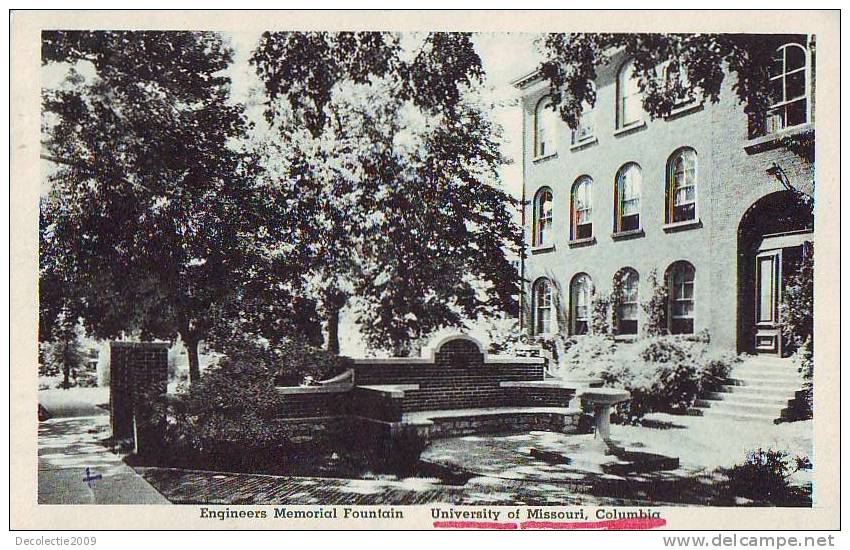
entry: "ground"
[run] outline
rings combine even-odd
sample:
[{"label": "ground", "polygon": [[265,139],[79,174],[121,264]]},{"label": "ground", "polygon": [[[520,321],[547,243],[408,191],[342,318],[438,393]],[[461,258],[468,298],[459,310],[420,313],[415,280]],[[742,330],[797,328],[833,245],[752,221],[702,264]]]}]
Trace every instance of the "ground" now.
[{"label": "ground", "polygon": [[[434,478],[334,479],[184,470],[171,468],[131,468],[100,442],[109,436],[108,413],[101,405],[109,399],[105,389],[95,388],[39,391],[39,401],[54,417],[39,424],[39,503],[110,503],[333,504],[419,504],[423,503],[561,505],[716,504],[717,468],[742,463],[748,451],[761,447],[786,450],[792,454],[811,456],[812,421],[773,425],[709,418],[651,414],[645,426],[612,426],[612,438],[627,446],[681,458],[678,471],[623,477],[605,475],[593,464],[592,436],[537,432],[452,438],[434,441],[422,456],[425,460],[457,470],[466,470],[466,484],[451,485]],[[531,448],[563,454],[571,459],[571,464],[558,464],[531,456]],[[810,482],[807,472],[795,475],[795,483]]]}]

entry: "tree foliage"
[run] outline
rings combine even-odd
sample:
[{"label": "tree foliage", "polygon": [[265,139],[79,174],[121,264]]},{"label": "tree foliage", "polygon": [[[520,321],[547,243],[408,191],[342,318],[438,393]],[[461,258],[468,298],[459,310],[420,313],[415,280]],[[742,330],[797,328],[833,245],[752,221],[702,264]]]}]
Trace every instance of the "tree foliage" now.
[{"label": "tree foliage", "polygon": [[266,115],[274,132],[262,148],[268,176],[290,213],[287,248],[304,255],[303,284],[307,296],[316,300],[328,324],[329,348],[338,351],[335,333],[342,307],[354,305],[362,329],[372,347],[409,353],[409,342],[444,326],[457,325],[489,308],[515,309],[519,279],[505,252],[519,249],[522,237],[511,216],[515,201],[497,186],[497,167],[505,161],[498,149],[498,132],[476,92],[483,73],[468,33],[433,33],[425,36],[416,52],[404,50],[397,35],[386,33],[265,33],[252,59],[268,96]]},{"label": "tree foliage", "polygon": [[[734,75],[733,89],[747,114],[762,113],[770,104],[769,72],[777,46],[800,36],[779,35],[716,33],[685,34],[613,33],[554,33],[545,35],[538,42],[545,58],[539,67],[542,76],[549,82],[555,108],[571,128],[576,128],[584,103],[594,105],[596,98],[593,83],[600,67],[610,64],[615,57],[634,59],[634,76],[643,95],[643,108],[653,118],[667,115],[686,98],[698,98],[717,103],[727,73]],[[677,73],[686,78],[668,78],[668,74]]]},{"label": "tree foliage", "polygon": [[[215,320],[216,307],[229,301],[240,282],[260,271],[257,253],[276,241],[275,222],[279,215],[253,172],[255,161],[237,145],[248,129],[243,106],[230,100],[230,82],[225,73],[233,54],[218,34],[208,32],[46,31],[42,38],[42,64],[66,66],[67,78],[61,85],[43,91],[43,154],[56,168],[49,176],[50,192],[41,201],[40,237],[41,269],[40,278],[42,334],[49,337],[57,311],[66,309],[85,320],[87,331],[97,337],[114,337],[136,329],[142,336],[172,338],[178,333],[188,348],[192,378],[198,376],[197,345]],[[282,278],[281,265],[264,265],[263,269]]]}]

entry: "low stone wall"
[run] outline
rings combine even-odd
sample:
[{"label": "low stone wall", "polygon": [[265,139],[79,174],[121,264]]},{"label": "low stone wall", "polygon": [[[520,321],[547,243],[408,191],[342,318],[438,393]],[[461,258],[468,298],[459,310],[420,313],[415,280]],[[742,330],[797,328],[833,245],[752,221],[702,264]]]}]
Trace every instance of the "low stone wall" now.
[{"label": "low stone wall", "polygon": [[465,417],[439,417],[431,419],[432,424],[418,428],[420,435],[428,440],[477,434],[487,434],[536,431],[547,431],[570,434],[587,433],[590,423],[590,417],[579,410],[568,412],[518,412],[506,415],[490,415],[484,414]]},{"label": "low stone wall", "polygon": [[278,387],[277,389],[282,398],[281,408],[277,411],[277,416],[289,418],[303,418],[333,416],[343,415],[347,413],[350,387],[307,386],[309,387]]}]

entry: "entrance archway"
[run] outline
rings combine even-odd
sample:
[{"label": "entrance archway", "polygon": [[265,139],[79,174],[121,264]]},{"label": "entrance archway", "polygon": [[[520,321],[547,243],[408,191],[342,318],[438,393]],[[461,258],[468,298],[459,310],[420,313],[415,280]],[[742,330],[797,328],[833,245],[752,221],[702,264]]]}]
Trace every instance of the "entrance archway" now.
[{"label": "entrance archway", "polygon": [[783,344],[778,325],[778,307],[784,291],[784,275],[795,269],[806,243],[813,240],[814,217],[811,204],[803,201],[793,191],[778,191],[765,196],[754,203],[743,215],[738,228],[738,323],[737,332],[738,348],[740,352],[783,355]]}]

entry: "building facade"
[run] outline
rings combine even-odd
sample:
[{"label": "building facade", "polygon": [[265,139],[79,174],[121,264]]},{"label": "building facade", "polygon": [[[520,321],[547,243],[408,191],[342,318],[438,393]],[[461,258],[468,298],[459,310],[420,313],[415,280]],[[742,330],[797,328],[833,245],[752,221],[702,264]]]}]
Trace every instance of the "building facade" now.
[{"label": "building facade", "polygon": [[580,335],[589,331],[593,296],[609,295],[614,288],[615,333],[626,340],[641,332],[649,320],[644,306],[659,289],[650,283],[653,273],[665,294],[663,322],[670,333],[690,334],[707,330],[713,344],[746,352],[781,354],[783,346],[777,324],[784,282],[813,236],[812,205],[800,200],[798,190],[814,196],[814,36],[777,37],[775,60],[770,72],[773,91],[771,110],[749,116],[732,88],[737,75],[726,75],[718,103],[696,100],[683,102],[668,117],[653,119],[643,112],[640,91],[632,75],[632,62],[621,54],[597,71],[595,106],[584,111],[578,128],[572,131],[549,106],[548,84],[533,73],[516,81],[523,110],[524,218],[527,252],[522,268],[525,285],[523,326],[532,335]]}]

